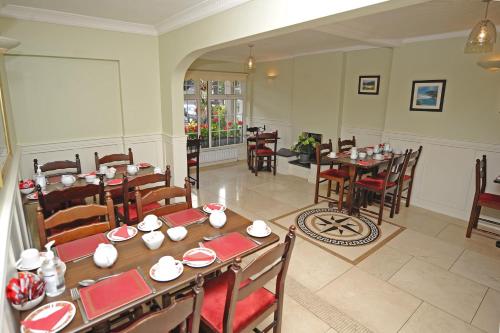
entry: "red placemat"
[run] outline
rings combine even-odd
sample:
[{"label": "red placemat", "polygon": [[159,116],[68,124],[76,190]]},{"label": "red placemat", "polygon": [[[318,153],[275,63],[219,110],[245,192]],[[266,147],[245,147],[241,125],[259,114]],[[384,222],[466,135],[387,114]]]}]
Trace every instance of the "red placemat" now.
[{"label": "red placemat", "polygon": [[86,256],[90,254],[94,253],[97,247],[101,243],[109,243],[109,240],[102,233],[90,236],[80,239],[56,246],[55,248],[59,257],[62,261],[67,262]]},{"label": "red placemat", "polygon": [[122,306],[148,295],[153,292],[136,268],[127,272],[121,274],[115,277],[104,280],[94,285],[80,289],[81,300],[86,313],[89,320],[93,320],[97,317],[114,310]]},{"label": "red placemat", "polygon": [[161,217],[170,227],[184,226],[195,223],[205,220],[208,217],[198,209],[191,208],[185,210],[165,215]]},{"label": "red placemat", "polygon": [[255,242],[237,232],[233,232],[218,238],[214,240],[203,243],[204,247],[214,250],[221,261],[226,261],[235,257],[241,254],[258,246]]}]

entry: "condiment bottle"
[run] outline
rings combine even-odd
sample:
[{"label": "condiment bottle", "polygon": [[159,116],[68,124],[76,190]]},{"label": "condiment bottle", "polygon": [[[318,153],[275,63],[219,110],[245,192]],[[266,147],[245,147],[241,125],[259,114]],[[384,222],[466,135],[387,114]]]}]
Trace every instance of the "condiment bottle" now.
[{"label": "condiment bottle", "polygon": [[41,269],[41,273],[44,280],[46,284],[46,295],[50,297],[54,297],[62,294],[65,290],[65,283],[64,274],[65,272],[64,265],[60,259],[54,256],[54,254],[51,248],[55,241],[51,241],[45,245],[47,250],[46,257],[42,264]]}]

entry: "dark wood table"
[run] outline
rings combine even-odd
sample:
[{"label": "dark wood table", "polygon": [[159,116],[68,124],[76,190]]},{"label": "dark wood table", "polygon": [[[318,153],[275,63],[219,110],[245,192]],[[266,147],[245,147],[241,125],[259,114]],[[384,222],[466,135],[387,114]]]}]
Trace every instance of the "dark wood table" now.
[{"label": "dark wood table", "polygon": [[[36,212],[38,205],[38,200],[29,200],[26,195],[22,195],[23,208],[27,227],[32,237],[33,247],[39,249],[40,247],[38,228],[36,220]],[[60,175],[49,176],[47,178],[49,182],[44,191],[50,192],[56,190],[64,189],[64,185],[60,181],[57,181]],[[120,196],[121,198],[122,188],[121,184],[114,186],[105,186],[105,192],[110,191],[113,198]],[[119,166],[114,178],[122,178],[126,173],[126,166]],[[144,175],[153,173],[155,167],[149,167],[147,168],[139,169],[137,175]],[[84,178],[78,178],[76,174],[77,180],[71,187],[80,186],[85,186],[87,184]],[[135,176],[128,176],[131,179]]]},{"label": "dark wood table", "polygon": [[[238,232],[261,243],[255,248],[245,253],[240,257],[244,257],[269,246],[279,241],[279,236],[274,233],[265,238],[252,238],[246,232],[247,226],[251,224],[250,220],[228,209],[226,210],[227,224],[222,229],[216,229],[210,226],[207,219],[204,223],[188,226],[188,236],[180,242],[173,242],[166,235],[165,240],[160,248],[152,251],[147,248],[140,237],[144,234],[140,231],[133,239],[114,244],[118,251],[118,258],[116,263],[110,268],[105,269],[99,268],[94,264],[92,257],[75,262],[68,262],[65,276],[66,284],[66,290],[62,295],[52,298],[46,297],[42,305],[50,302],[62,300],[72,302],[78,310],[72,322],[61,332],[80,332],[96,326],[114,316],[159,296],[171,295],[178,291],[190,286],[198,273],[206,275],[228,266],[232,260],[224,262],[215,261],[212,265],[202,268],[193,268],[185,266],[181,276],[171,282],[156,282],[149,277],[149,269],[163,256],[171,256],[181,261],[183,255],[187,250],[198,247],[204,236],[209,236],[221,233]],[[146,281],[155,288],[156,292],[84,324],[80,310],[76,301],[72,301],[70,294],[70,289],[77,286],[79,281],[85,279],[95,279],[100,277],[127,271],[139,267],[144,273]],[[32,310],[21,313],[21,320],[25,318]],[[168,228],[163,224],[161,231],[165,234]]]}]

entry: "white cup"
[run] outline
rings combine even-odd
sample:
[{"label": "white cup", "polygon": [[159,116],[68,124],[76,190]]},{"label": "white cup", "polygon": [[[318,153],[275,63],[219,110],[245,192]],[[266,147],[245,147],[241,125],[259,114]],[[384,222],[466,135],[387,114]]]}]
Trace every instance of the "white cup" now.
[{"label": "white cup", "polygon": [[108,169],[109,168],[105,165],[100,165],[99,168],[99,173],[102,174],[106,174],[106,173]]},{"label": "white cup", "polygon": [[71,186],[76,180],[75,176],[71,175],[62,175],[61,178],[61,183],[65,186]]},{"label": "white cup", "polygon": [[373,149],[369,148],[367,149],[366,150],[367,155],[371,157],[373,155],[374,151]]},{"label": "white cup", "polygon": [[133,176],[133,175],[137,174],[137,173],[139,169],[136,165],[130,164],[131,165],[127,165],[127,172],[128,174]]},{"label": "white cup", "polygon": [[88,183],[95,183],[93,182],[97,179],[96,175],[86,175],[85,177],[85,181]]},{"label": "white cup", "polygon": [[34,248],[30,248],[32,249],[27,249],[22,252],[21,255],[21,263],[22,267],[28,268],[37,266],[40,262],[40,254],[38,250]]},{"label": "white cup", "polygon": [[116,169],[112,168],[109,168],[106,172],[105,174],[107,179],[111,179],[114,178],[114,177],[116,173]]},{"label": "white cup", "polygon": [[328,156],[328,157],[332,158],[336,158],[336,152],[333,151],[329,153]]},{"label": "white cup", "polygon": [[153,174],[161,174],[162,172],[161,168],[159,167],[155,167],[153,172],[155,173]]},{"label": "white cup", "polygon": [[367,154],[366,152],[359,152],[358,156],[359,156],[360,159],[362,159],[366,158]]},{"label": "white cup", "polygon": [[374,159],[378,160],[382,160],[383,159],[383,155],[379,153],[378,153],[374,155]]},{"label": "white cup", "polygon": [[261,220],[255,220],[252,225],[252,229],[255,233],[260,234],[261,234],[265,233],[267,229],[267,225],[265,221]]},{"label": "white cup", "polygon": [[144,226],[145,224],[146,228],[151,229],[155,228],[157,225],[158,217],[152,214],[151,214],[144,216]]},{"label": "white cup", "polygon": [[157,271],[159,275],[164,276],[168,276],[172,275],[175,271],[175,268],[176,264],[175,259],[171,256],[164,256],[159,259]]}]

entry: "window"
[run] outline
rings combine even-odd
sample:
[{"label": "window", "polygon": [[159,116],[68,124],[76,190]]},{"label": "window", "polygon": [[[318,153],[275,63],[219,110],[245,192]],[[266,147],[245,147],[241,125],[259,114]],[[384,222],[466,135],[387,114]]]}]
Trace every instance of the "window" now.
[{"label": "window", "polygon": [[242,143],[243,141],[243,122],[244,104],[243,87],[245,82],[244,79],[232,80],[213,80],[207,75],[209,79],[188,79],[184,81],[184,112],[185,132],[189,138],[195,138],[199,136],[202,138],[201,148],[210,148]]}]

